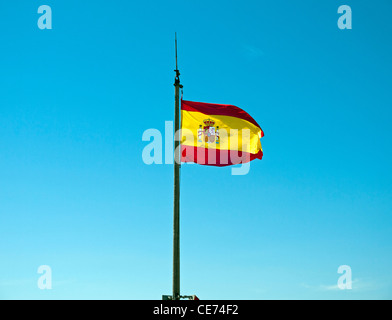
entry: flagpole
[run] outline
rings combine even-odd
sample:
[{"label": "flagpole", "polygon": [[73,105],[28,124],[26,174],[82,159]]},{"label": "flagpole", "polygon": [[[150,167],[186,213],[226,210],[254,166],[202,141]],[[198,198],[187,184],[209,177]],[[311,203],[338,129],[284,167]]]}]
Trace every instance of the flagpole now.
[{"label": "flagpole", "polygon": [[182,88],[179,77],[180,73],[178,69],[177,58],[177,38],[175,33],[175,45],[176,67],[175,71],[176,73],[174,85],[175,87],[175,122],[174,126],[175,130],[174,143],[174,192],[173,215],[173,291],[172,300],[180,300],[180,223],[179,225],[180,217],[180,146],[179,136],[180,118],[180,106],[179,99],[180,93],[180,88]]}]

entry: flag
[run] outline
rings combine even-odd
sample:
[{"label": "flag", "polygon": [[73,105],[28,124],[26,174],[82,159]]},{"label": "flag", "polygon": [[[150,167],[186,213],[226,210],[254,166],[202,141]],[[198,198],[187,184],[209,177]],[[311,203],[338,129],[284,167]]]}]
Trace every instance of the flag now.
[{"label": "flag", "polygon": [[216,104],[197,102],[181,100],[181,162],[194,162],[202,165],[223,166],[245,163],[257,159],[262,159],[263,153],[260,140],[264,135],[263,131],[259,125],[247,112],[233,105]]}]

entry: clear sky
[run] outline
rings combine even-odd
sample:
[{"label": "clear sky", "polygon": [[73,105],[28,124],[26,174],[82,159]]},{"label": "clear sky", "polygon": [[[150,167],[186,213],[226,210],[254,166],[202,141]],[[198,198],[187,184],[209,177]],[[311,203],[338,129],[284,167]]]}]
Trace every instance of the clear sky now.
[{"label": "clear sky", "polygon": [[[153,127],[164,135],[165,122],[174,118],[174,31],[178,34],[179,67],[186,100],[237,105],[247,111],[263,128],[266,136],[261,139],[265,158],[251,162],[249,175],[233,176],[230,169],[183,164],[181,176],[181,294],[196,294],[202,299],[392,299],[392,240],[391,63],[392,2],[387,0],[257,1],[134,1],[17,0],[0,2],[0,50],[0,299],[159,299],[172,291],[173,166],[168,164],[145,165],[141,154],[148,142],[142,140],[143,131]],[[344,3],[352,8],[352,30],[339,30],[337,8]],[[40,30],[37,25],[39,5],[49,5],[52,10],[52,30]],[[52,290],[38,289],[38,267],[46,264],[52,269]],[[337,287],[340,265],[349,265],[352,271],[352,290],[342,290]]]}]

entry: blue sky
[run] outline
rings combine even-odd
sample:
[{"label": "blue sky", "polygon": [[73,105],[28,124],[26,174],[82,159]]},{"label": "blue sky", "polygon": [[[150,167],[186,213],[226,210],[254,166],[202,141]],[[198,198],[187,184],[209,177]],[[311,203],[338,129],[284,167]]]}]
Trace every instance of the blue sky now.
[{"label": "blue sky", "polygon": [[[179,65],[185,100],[238,105],[252,115],[265,131],[262,143],[265,158],[252,162],[249,175],[231,176],[231,169],[183,164],[181,176],[181,294],[196,294],[202,299],[392,299],[392,210],[391,95],[391,1],[190,1],[72,1],[16,1],[1,2],[0,33],[0,299],[158,299],[172,291],[172,237],[173,165],[145,165],[141,153],[148,142],[141,140],[144,130],[155,128],[164,134],[165,122],[174,119],[174,31],[178,34]],[[352,30],[339,30],[337,8],[344,3],[352,7]],[[341,264],[352,267],[352,290],[337,289],[338,269]],[[37,25],[39,6],[44,4],[52,7],[52,30],[40,30]],[[42,290],[37,287],[39,265],[49,265],[52,270],[52,290]]]}]

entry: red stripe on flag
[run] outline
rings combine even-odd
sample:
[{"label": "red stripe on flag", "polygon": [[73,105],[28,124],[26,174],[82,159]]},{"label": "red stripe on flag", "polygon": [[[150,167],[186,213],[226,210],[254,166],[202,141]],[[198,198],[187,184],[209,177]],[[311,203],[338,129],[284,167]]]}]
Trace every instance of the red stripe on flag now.
[{"label": "red stripe on flag", "polygon": [[198,147],[182,145],[181,148],[181,162],[193,162],[201,165],[218,166],[226,166],[249,162],[255,159],[262,159],[263,153],[261,150],[256,154],[234,150],[230,150],[208,149],[202,147]]}]

